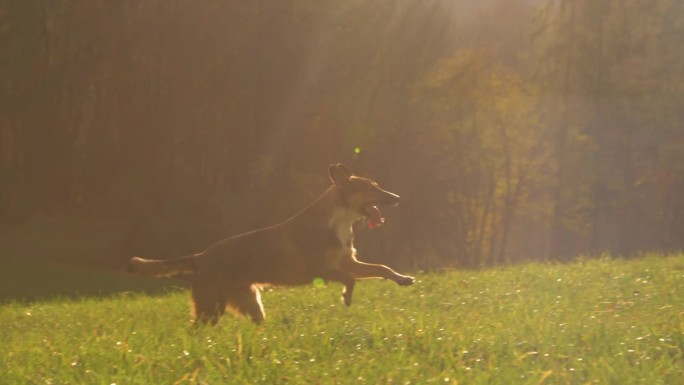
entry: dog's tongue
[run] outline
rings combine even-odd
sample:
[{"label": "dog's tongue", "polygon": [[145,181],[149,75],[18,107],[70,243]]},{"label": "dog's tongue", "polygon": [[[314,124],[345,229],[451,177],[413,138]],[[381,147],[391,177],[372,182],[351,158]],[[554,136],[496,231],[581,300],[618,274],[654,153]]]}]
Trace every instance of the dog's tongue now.
[{"label": "dog's tongue", "polygon": [[381,214],[377,206],[369,206],[367,209],[371,217],[369,221],[369,228],[373,228],[376,226],[380,226],[384,223],[384,219]]}]

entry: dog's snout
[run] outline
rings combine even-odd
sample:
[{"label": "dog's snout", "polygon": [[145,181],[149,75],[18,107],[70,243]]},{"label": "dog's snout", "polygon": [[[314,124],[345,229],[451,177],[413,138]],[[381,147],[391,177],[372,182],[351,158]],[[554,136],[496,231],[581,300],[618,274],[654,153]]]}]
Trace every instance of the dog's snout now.
[{"label": "dog's snout", "polygon": [[390,192],[386,192],[387,198],[387,202],[391,205],[398,205],[400,201],[400,196],[399,196],[396,194]]}]

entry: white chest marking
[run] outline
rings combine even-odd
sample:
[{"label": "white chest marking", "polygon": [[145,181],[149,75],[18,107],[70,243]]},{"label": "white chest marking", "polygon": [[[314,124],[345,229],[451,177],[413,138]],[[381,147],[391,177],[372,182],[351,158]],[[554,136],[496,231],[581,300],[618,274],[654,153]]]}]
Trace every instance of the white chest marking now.
[{"label": "white chest marking", "polygon": [[329,264],[333,266],[339,266],[339,264],[344,257],[354,256],[355,250],[352,243],[353,223],[362,218],[362,216],[355,211],[345,208],[335,208],[328,222],[328,226],[332,229],[341,244],[341,248],[338,251],[327,256]]},{"label": "white chest marking", "polygon": [[335,233],[339,241],[345,246],[350,246],[352,234],[353,230],[352,227],[353,223],[362,218],[362,216],[354,211],[346,208],[338,208],[340,207],[334,209],[330,219],[329,220],[328,225]]}]

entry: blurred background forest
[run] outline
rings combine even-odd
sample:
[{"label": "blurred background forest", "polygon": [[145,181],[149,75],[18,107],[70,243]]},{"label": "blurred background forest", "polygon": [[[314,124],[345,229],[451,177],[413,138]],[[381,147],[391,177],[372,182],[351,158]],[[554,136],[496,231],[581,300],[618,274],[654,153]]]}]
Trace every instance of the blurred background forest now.
[{"label": "blurred background forest", "polygon": [[223,237],[281,221],[303,208],[329,185],[327,165],[340,161],[404,198],[399,208],[383,210],[389,221],[381,230],[361,229],[357,235],[362,260],[390,261],[405,268],[476,267],[534,259],[566,260],[581,254],[611,253],[626,256],[648,250],[682,250],[684,245],[684,5],[681,0],[282,0],[0,0],[0,258],[61,260],[115,267],[133,255],[164,258],[196,252]]}]

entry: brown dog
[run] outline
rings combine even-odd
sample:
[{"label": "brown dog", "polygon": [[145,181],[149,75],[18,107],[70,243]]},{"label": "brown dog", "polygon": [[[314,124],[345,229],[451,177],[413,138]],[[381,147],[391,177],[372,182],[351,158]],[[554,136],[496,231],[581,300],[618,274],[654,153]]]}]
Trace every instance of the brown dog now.
[{"label": "brown dog", "polygon": [[345,287],[343,293],[343,300],[347,306],[351,305],[353,290],[356,278],[381,278],[390,279],[403,286],[413,284],[414,278],[396,273],[387,266],[360,262],[356,258],[356,251],[353,246],[353,223],[365,218],[373,225],[379,225],[384,221],[376,205],[397,205],[400,197],[382,189],[372,180],[356,176],[343,164],[329,166],[329,175],[334,184],[302,212],[277,225],[239,235],[220,241],[201,253],[170,260],[150,260],[134,257],[129,261],[129,271],[152,276],[165,276],[192,273],[192,293],[196,322],[215,324],[228,307],[248,316],[256,323],[262,322],[265,316],[260,298],[260,285],[294,286],[307,284],[316,278],[342,283]]}]

